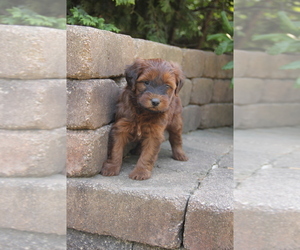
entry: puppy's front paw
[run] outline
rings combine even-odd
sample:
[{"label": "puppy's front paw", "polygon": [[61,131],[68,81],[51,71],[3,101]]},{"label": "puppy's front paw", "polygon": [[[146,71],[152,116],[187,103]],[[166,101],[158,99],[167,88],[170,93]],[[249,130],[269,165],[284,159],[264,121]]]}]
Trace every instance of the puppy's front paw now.
[{"label": "puppy's front paw", "polygon": [[151,171],[148,170],[144,168],[134,168],[130,174],[129,175],[130,178],[134,180],[145,180],[150,178],[151,176]]},{"label": "puppy's front paw", "polygon": [[107,162],[104,162],[103,166],[100,172],[101,175],[106,176],[114,176],[119,175],[120,170],[120,166],[116,165],[117,164],[110,163],[106,161]]},{"label": "puppy's front paw", "polygon": [[175,160],[182,161],[188,161],[188,157],[186,155],[182,150],[182,152],[178,151],[179,152],[175,152],[173,153],[173,157]]}]

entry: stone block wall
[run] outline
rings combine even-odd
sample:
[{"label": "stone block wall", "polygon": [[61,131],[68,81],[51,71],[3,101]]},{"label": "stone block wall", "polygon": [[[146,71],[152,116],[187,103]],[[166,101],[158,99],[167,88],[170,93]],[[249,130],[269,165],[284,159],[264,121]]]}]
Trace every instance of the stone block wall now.
[{"label": "stone block wall", "polygon": [[88,27],[76,26],[67,26],[67,70],[68,74],[67,89],[67,171],[68,177],[91,176],[99,173],[103,162],[106,158],[108,137],[109,132],[114,115],[117,98],[119,94],[126,85],[124,74],[125,67],[133,62],[135,58],[160,58],[180,64],[186,77],[185,83],[180,93],[183,105],[184,133],[198,129],[231,126],[233,122],[233,90],[229,87],[233,71],[220,69],[227,63],[232,60],[232,56],[228,55],[217,56],[212,52],[188,49],[183,49],[176,47],[139,39],[134,39],[129,36],[109,32]]},{"label": "stone block wall", "polygon": [[66,31],[47,28],[5,25],[0,25],[0,40],[4,42],[0,47],[0,147],[0,219],[1,249],[15,249],[28,248],[51,249],[57,249],[65,245],[66,225],[66,180],[65,176],[66,142],[66,79],[66,56]]},{"label": "stone block wall", "polygon": [[269,55],[263,52],[243,51],[238,50],[234,52],[234,105],[234,124],[235,128],[254,128],[271,127],[294,126],[300,124],[300,88],[295,88],[296,79],[300,74],[299,70],[281,70],[280,67],[289,63],[299,60],[299,54],[291,55]]}]

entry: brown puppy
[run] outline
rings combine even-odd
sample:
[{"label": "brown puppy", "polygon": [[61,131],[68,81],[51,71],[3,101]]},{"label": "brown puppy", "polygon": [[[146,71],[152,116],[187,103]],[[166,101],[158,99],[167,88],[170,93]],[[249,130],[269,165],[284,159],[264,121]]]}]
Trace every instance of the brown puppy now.
[{"label": "brown puppy", "polygon": [[169,139],[172,149],[173,159],[181,161],[187,161],[188,159],[182,148],[182,139],[181,135],[182,129],[182,119],[181,115],[182,109],[181,101],[178,94],[183,84],[183,75],[180,69],[176,64],[165,61],[161,59],[150,59],[146,60],[138,59],[125,70],[127,85],[123,92],[120,96],[117,107],[116,120],[112,128],[110,136],[109,156],[107,160],[104,164],[100,173],[105,176],[111,176],[118,175],[120,171],[122,162],[124,146],[131,141],[138,141],[141,148],[140,157],[135,167],[129,176],[131,179],[140,180],[144,180],[150,178],[152,169],[160,150],[160,146],[164,139],[164,132],[166,129],[169,133]]}]

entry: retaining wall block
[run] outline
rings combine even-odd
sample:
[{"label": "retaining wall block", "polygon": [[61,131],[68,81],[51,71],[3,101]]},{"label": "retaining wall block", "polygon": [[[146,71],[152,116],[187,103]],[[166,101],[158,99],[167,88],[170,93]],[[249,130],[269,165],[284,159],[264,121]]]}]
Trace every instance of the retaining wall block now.
[{"label": "retaining wall block", "polygon": [[107,79],[105,80],[98,80],[68,80],[67,87],[67,92],[68,96],[67,103],[67,127],[70,129],[96,129],[108,124],[114,119],[114,115],[117,101],[120,89],[116,83],[112,80]]},{"label": "retaining wall block", "polygon": [[196,78],[192,79],[192,84],[193,86],[190,98],[190,103],[193,104],[200,104],[198,105],[210,103],[211,101],[212,96],[213,92],[213,87],[214,83],[212,79],[204,78]]},{"label": "retaining wall block", "polygon": [[179,95],[181,99],[182,105],[183,107],[188,105],[190,102],[190,98],[192,91],[192,81],[188,79],[185,79],[184,84],[179,93]]},{"label": "retaining wall block", "polygon": [[211,128],[218,127],[229,126],[233,125],[233,105],[228,103],[227,104],[223,103],[221,104],[207,104],[200,107],[200,123],[199,128],[203,129],[206,128]]},{"label": "retaining wall block", "polygon": [[102,167],[103,162],[107,159],[107,153],[109,133],[111,126],[109,125],[100,128],[96,130],[67,130],[67,177],[76,177],[91,176],[95,175],[99,173]]},{"label": "retaining wall block", "polygon": [[65,126],[66,122],[66,80],[52,80],[0,80],[0,97],[1,101],[0,110],[0,128],[11,129],[53,129]]},{"label": "retaining wall block", "polygon": [[182,68],[185,74],[188,78],[201,77],[203,74],[206,56],[206,53],[203,51],[192,49],[183,49],[183,55]]},{"label": "retaining wall block", "polygon": [[30,232],[35,232],[49,234],[62,235],[66,235],[66,178],[62,175],[52,175],[54,176],[43,178],[0,178],[0,211],[2,216],[0,218],[0,228],[8,228]]},{"label": "retaining wall block", "polygon": [[10,25],[0,25],[0,39],[2,42],[0,49],[1,58],[0,59],[0,78],[29,79],[58,78],[66,78],[66,31],[57,29],[41,27]]},{"label": "retaining wall block", "polygon": [[181,49],[177,47],[163,44],[155,42],[139,39],[134,39],[135,51],[135,53],[134,57],[137,58],[149,59],[156,58],[161,58],[167,61],[172,61],[181,64],[183,55],[182,54],[182,49]]},{"label": "retaining wall block", "polygon": [[182,115],[183,117],[183,133],[187,133],[187,132],[195,130],[199,127],[200,121],[200,106],[196,105],[189,105],[185,107],[184,106]]},{"label": "retaining wall block", "polygon": [[248,56],[250,52],[249,51],[239,50],[234,50],[234,72],[234,78],[240,77],[244,77],[248,67],[249,60]]},{"label": "retaining wall block", "polygon": [[234,81],[234,102],[236,105],[238,104],[242,105],[258,103],[261,101],[263,88],[264,88],[264,80],[256,78],[235,78]]},{"label": "retaining wall block", "polygon": [[216,77],[220,79],[229,79],[233,77],[233,70],[226,70],[222,69],[227,63],[233,60],[233,56],[231,55],[224,54],[222,55],[218,55],[217,58],[217,73]]},{"label": "retaining wall block", "polygon": [[216,78],[219,70],[220,70],[218,63],[218,56],[213,52],[204,52],[205,54],[205,61],[203,73],[202,77],[212,78]]},{"label": "retaining wall block", "polygon": [[194,195],[190,198],[187,209],[184,234],[184,247],[187,249],[233,249],[233,170],[218,168],[211,171],[207,178],[202,181],[199,189],[195,191]]},{"label": "retaining wall block", "polygon": [[231,81],[229,80],[214,80],[213,87],[213,91],[212,100],[210,100],[214,103],[232,103],[233,101],[233,88],[230,87],[231,83]]},{"label": "retaining wall block", "polygon": [[89,27],[75,26],[67,26],[67,68],[68,78],[78,79],[107,78],[119,76],[124,74],[125,67],[133,62],[134,54],[134,39],[129,36],[117,34],[107,31]]},{"label": "retaining wall block", "polygon": [[234,112],[234,128],[252,128],[273,127],[292,126],[296,126],[300,124],[300,118],[299,114],[300,104],[298,103],[263,103],[259,104],[255,104],[251,105],[239,106],[235,105]]},{"label": "retaining wall block", "polygon": [[53,130],[0,130],[0,176],[9,177],[19,177],[34,176],[38,177],[56,174],[62,172],[65,166],[66,152],[66,134],[65,127]]}]

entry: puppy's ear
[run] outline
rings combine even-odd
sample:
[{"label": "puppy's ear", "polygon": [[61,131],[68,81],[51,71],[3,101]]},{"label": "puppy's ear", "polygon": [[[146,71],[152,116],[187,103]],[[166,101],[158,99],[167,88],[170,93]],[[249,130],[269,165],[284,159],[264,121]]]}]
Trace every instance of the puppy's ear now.
[{"label": "puppy's ear", "polygon": [[125,75],[127,83],[127,85],[130,89],[134,91],[135,89],[136,80],[137,80],[139,76],[142,72],[144,64],[144,60],[140,59],[136,59],[134,63],[128,66],[125,70]]},{"label": "puppy's ear", "polygon": [[180,90],[183,86],[185,78],[183,73],[179,64],[172,62],[171,63],[171,64],[173,68],[173,73],[175,74],[176,82],[176,86],[177,86],[175,90],[175,94],[177,97]]}]

